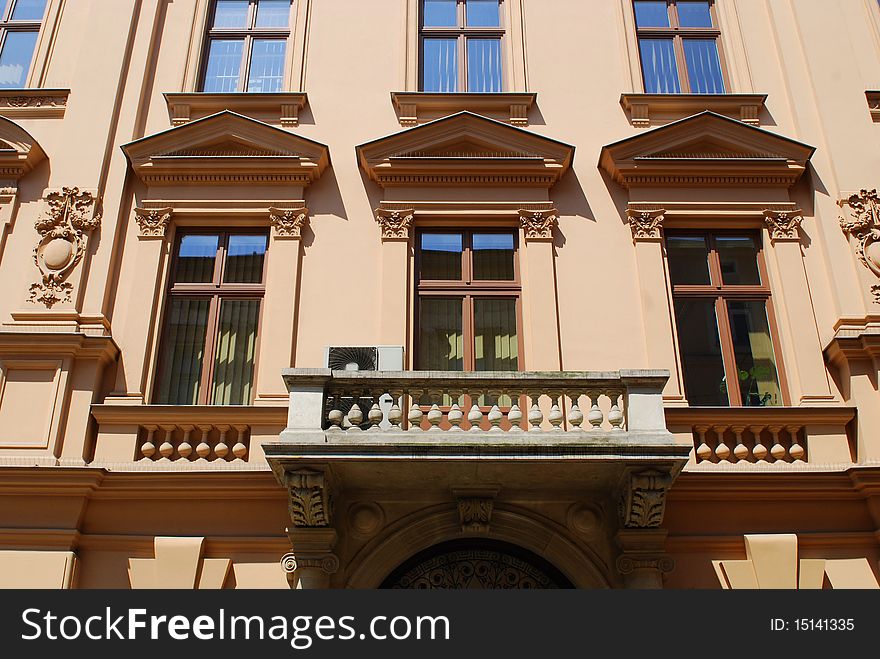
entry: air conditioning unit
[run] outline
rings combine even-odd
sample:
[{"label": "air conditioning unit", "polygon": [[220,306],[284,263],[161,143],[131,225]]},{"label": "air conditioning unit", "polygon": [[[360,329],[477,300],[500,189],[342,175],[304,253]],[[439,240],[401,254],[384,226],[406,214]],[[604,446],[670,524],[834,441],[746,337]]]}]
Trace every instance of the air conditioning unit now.
[{"label": "air conditioning unit", "polygon": [[[325,367],[335,371],[403,371],[404,350],[403,346],[327,346],[325,350]],[[347,414],[356,401],[363,414],[365,419],[374,402],[372,398],[347,398],[338,402],[330,400],[326,401],[328,409],[332,403],[336,403],[346,415],[345,423],[348,423]],[[384,394],[378,401],[380,407],[386,416],[392,405],[392,397],[388,394]],[[379,425],[383,430],[391,426],[386,420]],[[367,428],[371,425],[365,421],[362,427]]]}]

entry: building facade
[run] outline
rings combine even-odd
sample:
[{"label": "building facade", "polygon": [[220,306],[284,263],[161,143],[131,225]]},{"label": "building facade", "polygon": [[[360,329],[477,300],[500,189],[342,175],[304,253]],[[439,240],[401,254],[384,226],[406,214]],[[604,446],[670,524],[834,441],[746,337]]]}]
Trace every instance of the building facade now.
[{"label": "building facade", "polygon": [[0,586],[69,588],[554,588],[876,587],[880,556],[880,125],[880,7],[875,0],[553,0],[3,0],[0,47]]}]

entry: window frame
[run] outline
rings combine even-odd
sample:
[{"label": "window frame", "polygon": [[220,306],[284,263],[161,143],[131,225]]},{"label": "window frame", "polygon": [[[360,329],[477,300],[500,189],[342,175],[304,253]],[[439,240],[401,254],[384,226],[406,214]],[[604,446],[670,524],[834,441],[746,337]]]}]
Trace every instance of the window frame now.
[{"label": "window frame", "polygon": [[10,32],[36,32],[36,39],[34,45],[34,49],[27,67],[27,71],[24,77],[23,84],[19,87],[5,87],[0,90],[20,89],[28,88],[28,84],[34,74],[35,66],[40,49],[40,36],[52,6],[51,0],[47,0],[41,18],[37,20],[27,20],[11,21],[12,14],[19,0],[1,0],[8,3],[0,17],[0,54],[5,47],[7,37]]},{"label": "window frame", "polygon": [[[634,3],[639,0],[630,0],[636,35],[636,47],[643,92],[647,93],[646,89],[644,69],[641,57],[641,39],[672,38],[680,90],[679,94],[700,94],[692,91],[684,48],[684,40],[688,38],[701,39],[713,39],[716,45],[725,94],[731,94],[730,79],[722,41],[722,35],[717,8],[717,0],[708,0],[712,27],[681,27],[677,7],[679,0],[666,0],[669,27],[639,27]],[[672,91],[664,93],[674,95]]]},{"label": "window frame", "polygon": [[[509,32],[504,4],[506,0],[498,0],[499,10],[499,27],[471,26],[466,25],[466,0],[456,0],[457,27],[437,27],[424,25],[425,0],[418,0],[418,63],[417,78],[418,90],[427,93],[484,93],[482,92],[468,92],[468,52],[467,43],[470,38],[489,38],[498,39],[500,43],[501,89],[498,93],[504,93],[509,90],[507,53]],[[456,39],[457,75],[456,90],[451,92],[429,92],[424,89],[424,41],[431,38]]]},{"label": "window frame", "polygon": [[[221,229],[206,227],[188,227],[177,232],[173,239],[172,255],[169,265],[162,309],[163,317],[158,335],[158,344],[161,345],[168,332],[170,302],[176,297],[209,299],[209,306],[199,385],[198,400],[193,405],[212,406],[213,382],[221,304],[224,299],[259,299],[261,303],[257,321],[252,386],[256,384],[260,350],[260,340],[268,267],[270,238],[268,230],[252,227],[229,227]],[[237,283],[224,283],[222,279],[225,268],[230,236],[266,236],[266,248],[260,284]],[[183,238],[191,235],[218,235],[218,244],[212,281],[203,283],[174,283],[174,276],[179,258],[180,246]],[[168,367],[158,347],[156,375],[153,386],[153,399],[159,401],[164,371]],[[257,391],[252,388],[251,397],[244,405],[252,405]],[[160,402],[156,404],[175,404]]]},{"label": "window frame", "polygon": [[[683,360],[678,339],[678,329],[674,306],[677,299],[694,299],[713,300],[715,309],[728,398],[728,407],[759,409],[743,405],[730,322],[727,306],[727,301],[762,301],[765,306],[780,394],[781,404],[773,407],[790,406],[791,402],[781,347],[779,327],[775,311],[761,232],[751,229],[673,229],[663,231],[663,247],[672,300],[672,317],[676,334],[676,348],[684,380]],[[706,240],[710,283],[706,285],[682,284],[673,284],[667,249],[667,239],[680,236],[701,237]],[[715,244],[718,236],[750,237],[756,246],[756,258],[761,284],[724,284],[720,260]],[[687,383],[682,381],[686,395]]]},{"label": "window frame", "polygon": [[[482,228],[432,227],[416,230],[414,264],[415,290],[413,348],[415,369],[423,368],[419,362],[420,352],[419,346],[421,333],[419,325],[421,298],[462,298],[463,372],[480,372],[475,369],[475,354],[474,299],[515,299],[515,314],[517,326],[517,371],[524,371],[524,349],[522,299],[522,282],[521,278],[519,232],[513,228]],[[458,280],[421,280],[421,262],[422,256],[421,241],[423,234],[436,234],[457,233],[462,235],[462,278]],[[512,235],[513,241],[514,280],[473,280],[472,275],[473,254],[472,243],[474,234],[495,234]]]},{"label": "window frame", "polygon": [[[258,0],[249,0],[246,28],[214,28],[213,24],[218,0],[209,0],[202,48],[202,55],[197,80],[196,88],[199,93],[270,93],[272,92],[248,92],[247,87],[249,83],[252,61],[253,44],[256,39],[271,39],[285,41],[285,47],[282,82],[280,92],[286,92],[289,86],[289,65],[291,54],[291,36],[293,32],[292,24],[294,19],[296,0],[291,0],[287,27],[256,27],[256,20]],[[211,43],[219,39],[229,39],[242,40],[242,60],[240,65],[238,85],[235,92],[205,92],[205,87]]]}]

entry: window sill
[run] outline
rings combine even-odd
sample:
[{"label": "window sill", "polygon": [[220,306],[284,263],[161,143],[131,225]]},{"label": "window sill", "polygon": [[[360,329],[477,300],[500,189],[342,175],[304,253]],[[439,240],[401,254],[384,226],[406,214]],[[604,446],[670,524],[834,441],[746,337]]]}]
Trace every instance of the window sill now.
[{"label": "window sill", "polygon": [[522,127],[529,125],[528,113],[536,101],[536,93],[517,93],[513,92],[493,93],[442,93],[420,92],[392,92],[391,97],[398,115],[401,126],[413,126],[463,111],[470,111]]},{"label": "window sill", "polygon": [[880,123],[880,90],[869,90],[865,92],[872,119],[875,123]]},{"label": "window sill", "polygon": [[628,114],[632,125],[638,127],[647,127],[681,119],[708,110],[742,121],[747,124],[759,126],[761,115],[765,108],[766,94],[660,94],[626,93],[621,95],[620,104]]},{"label": "window sill", "polygon": [[9,119],[24,118],[63,118],[66,111],[70,89],[15,88],[17,89],[0,89],[0,115]]},{"label": "window sill", "polygon": [[300,92],[259,93],[212,93],[197,92],[193,93],[164,93],[172,126],[179,126],[194,120],[227,110],[272,124],[279,124],[285,128],[297,127],[299,123],[299,111],[307,104],[307,94]]}]

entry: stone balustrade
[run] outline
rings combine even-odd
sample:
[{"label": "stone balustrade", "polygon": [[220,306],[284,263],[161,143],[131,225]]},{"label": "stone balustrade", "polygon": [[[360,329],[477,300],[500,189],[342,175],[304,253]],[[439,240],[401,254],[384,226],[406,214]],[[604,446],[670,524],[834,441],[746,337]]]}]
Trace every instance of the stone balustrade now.
[{"label": "stone balustrade", "polygon": [[226,424],[192,424],[141,425],[140,435],[143,442],[139,445],[140,460],[166,462],[178,460],[201,461],[244,461],[248,454],[250,428],[246,423],[233,426]]}]

